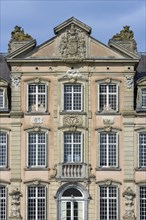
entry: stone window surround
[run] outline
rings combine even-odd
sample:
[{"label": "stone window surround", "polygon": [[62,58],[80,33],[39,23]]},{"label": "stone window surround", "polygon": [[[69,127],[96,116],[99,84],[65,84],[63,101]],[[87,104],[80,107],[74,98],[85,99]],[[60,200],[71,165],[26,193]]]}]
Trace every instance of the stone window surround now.
[{"label": "stone window surround", "polygon": [[59,87],[60,93],[60,97],[64,97],[64,89],[64,85],[69,84],[67,85],[71,84],[70,85],[80,84],[82,88],[82,110],[76,111],[78,110],[72,111],[73,110],[69,111],[64,111],[64,98],[63,99],[59,99],[60,107],[60,114],[86,114],[86,99],[85,101],[86,94],[85,96],[86,90],[87,82],[86,78],[80,78],[82,79],[78,78],[77,80],[73,81],[72,81],[68,79],[64,79],[62,78],[58,80],[60,82]]},{"label": "stone window surround", "polygon": [[[120,158],[119,153],[120,145],[119,147],[120,139],[120,134],[121,130],[118,128],[117,128],[110,126],[106,126],[104,127],[95,129],[96,131],[96,136],[97,150],[96,155],[98,155],[97,160],[97,164],[96,171],[121,171],[120,164]],[[116,133],[117,141],[117,154],[116,152],[117,158],[117,166],[111,167],[113,166],[105,167],[101,167],[100,164],[100,134],[103,133],[111,133],[109,132],[113,133],[112,132]]]},{"label": "stone window surround", "polygon": [[0,107],[0,112],[8,112],[9,111],[8,106],[8,83],[2,80],[0,82],[0,89],[3,90],[3,107]]},{"label": "stone window surround", "polygon": [[136,196],[137,194],[136,199],[137,200],[136,204],[138,204],[137,209],[137,217],[138,215],[137,219],[140,220],[140,200],[139,202],[140,194],[139,196],[140,192],[140,187],[144,187],[142,186],[146,187],[146,183],[144,179],[143,181],[140,181],[136,182]]},{"label": "stone window surround", "polygon": [[[97,109],[96,114],[119,114],[120,108],[120,101],[119,103],[120,95],[120,85],[121,81],[117,79],[111,78],[102,78],[104,79],[95,80],[95,81],[97,85],[97,93],[96,91],[97,96],[96,101],[97,99]],[[117,91],[116,103],[117,109],[114,111],[109,111],[111,110],[105,111],[101,111],[99,108],[99,100],[100,102],[99,93],[100,95],[99,90],[99,86],[102,84],[107,85],[114,84],[116,85]]]},{"label": "stone window surround", "polygon": [[[117,188],[117,199],[118,203],[117,214],[117,220],[119,219],[120,215],[120,192],[121,188],[120,190],[121,187],[119,187],[123,184],[121,182],[115,181],[111,179],[107,179],[102,181],[96,182],[97,186],[97,198],[100,198],[100,187],[105,186],[105,187],[114,186]],[[100,203],[99,201],[97,207],[99,211],[98,212],[98,219],[100,219]]]},{"label": "stone window surround", "polygon": [[6,142],[7,140],[6,147],[6,166],[4,166],[0,167],[0,170],[3,171],[9,171],[10,170],[9,165],[9,147],[10,139],[9,141],[10,137],[10,129],[1,127],[0,129],[0,133],[1,132],[6,134],[6,140],[7,138]]},{"label": "stone window surround", "polygon": [[[25,114],[28,115],[44,115],[48,114],[46,115],[50,114],[49,111],[49,92],[50,84],[50,80],[49,80],[45,78],[36,77],[34,78],[24,80],[25,85],[24,89],[25,89],[24,93],[27,94],[27,97],[25,101]],[[46,105],[45,108],[46,108],[44,112],[40,111],[28,111],[28,88],[29,84],[35,84],[33,85],[43,84],[45,85],[46,95],[45,101]]]},{"label": "stone window surround", "polygon": [[61,214],[61,207],[60,203],[61,201],[62,195],[67,189],[71,188],[75,188],[79,190],[83,195],[84,207],[85,207],[84,210],[84,220],[87,220],[88,218],[88,202],[90,198],[89,194],[87,190],[84,186],[79,183],[75,182],[76,183],[66,183],[61,186],[58,190],[55,196],[55,197],[57,204],[57,220],[58,220],[62,219],[60,218]]},{"label": "stone window surround", "polygon": [[2,181],[0,183],[0,187],[5,187],[5,194],[6,192],[5,201],[6,205],[5,210],[6,219],[7,219],[8,211],[8,185],[6,184],[9,184]]},{"label": "stone window surround", "polygon": [[[27,146],[27,152],[26,150],[25,155],[26,161],[25,159],[25,164],[26,168],[25,166],[24,170],[29,171],[39,171],[43,170],[41,171],[47,170],[49,169],[48,164],[49,166],[49,155],[48,157],[49,151],[49,133],[50,129],[45,127],[37,126],[33,126],[35,127],[32,127],[24,129],[25,133],[25,146]],[[46,162],[45,166],[37,166],[29,167],[28,164],[28,133],[32,133],[30,132],[45,132],[46,138]]]}]

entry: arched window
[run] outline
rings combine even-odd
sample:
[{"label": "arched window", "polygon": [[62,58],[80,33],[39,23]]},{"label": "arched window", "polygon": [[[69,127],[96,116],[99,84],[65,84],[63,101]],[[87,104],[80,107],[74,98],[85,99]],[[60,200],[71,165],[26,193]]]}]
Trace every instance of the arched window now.
[{"label": "arched window", "polygon": [[81,186],[74,185],[70,185],[70,186],[65,187],[65,189],[61,190],[58,196],[58,209],[59,211],[58,216],[58,220],[86,220],[88,215],[87,208],[88,192],[87,194],[86,190],[81,188]]}]

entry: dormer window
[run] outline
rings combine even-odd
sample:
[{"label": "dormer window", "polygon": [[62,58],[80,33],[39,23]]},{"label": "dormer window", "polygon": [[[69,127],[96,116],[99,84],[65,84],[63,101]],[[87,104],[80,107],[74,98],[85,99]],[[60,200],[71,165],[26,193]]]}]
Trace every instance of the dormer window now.
[{"label": "dormer window", "polygon": [[142,94],[141,98],[141,102],[142,106],[140,107],[145,108],[146,108],[146,88],[145,88],[141,90],[141,96]]},{"label": "dormer window", "polygon": [[146,110],[146,78],[144,78],[140,79],[137,83],[137,92],[136,107],[136,111],[139,112],[145,112]]},{"label": "dormer window", "polygon": [[3,109],[4,107],[4,89],[0,88],[0,109]]}]

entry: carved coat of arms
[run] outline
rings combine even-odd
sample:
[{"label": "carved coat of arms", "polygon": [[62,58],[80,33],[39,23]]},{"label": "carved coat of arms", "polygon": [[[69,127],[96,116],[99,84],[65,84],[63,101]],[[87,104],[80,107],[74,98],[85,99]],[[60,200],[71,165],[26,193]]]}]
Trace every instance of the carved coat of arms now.
[{"label": "carved coat of arms", "polygon": [[67,32],[62,35],[61,40],[60,47],[60,51],[61,55],[65,58],[72,58],[77,57],[81,58],[85,57],[86,49],[85,41],[85,37],[83,32],[82,30],[77,28],[74,24],[71,24],[70,28],[67,31]]}]

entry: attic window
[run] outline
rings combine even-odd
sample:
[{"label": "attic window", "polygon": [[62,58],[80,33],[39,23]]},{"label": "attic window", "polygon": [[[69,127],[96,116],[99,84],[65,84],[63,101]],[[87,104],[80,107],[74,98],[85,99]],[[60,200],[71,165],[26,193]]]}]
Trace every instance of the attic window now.
[{"label": "attic window", "polygon": [[146,112],[146,78],[143,79],[138,82],[137,98],[137,104],[136,108],[137,112]]},{"label": "attic window", "polygon": [[128,67],[128,70],[130,70],[130,67]]},{"label": "attic window", "polygon": [[38,70],[38,67],[35,67],[36,70]]},{"label": "attic window", "polygon": [[107,67],[107,70],[109,70],[109,67]]}]

